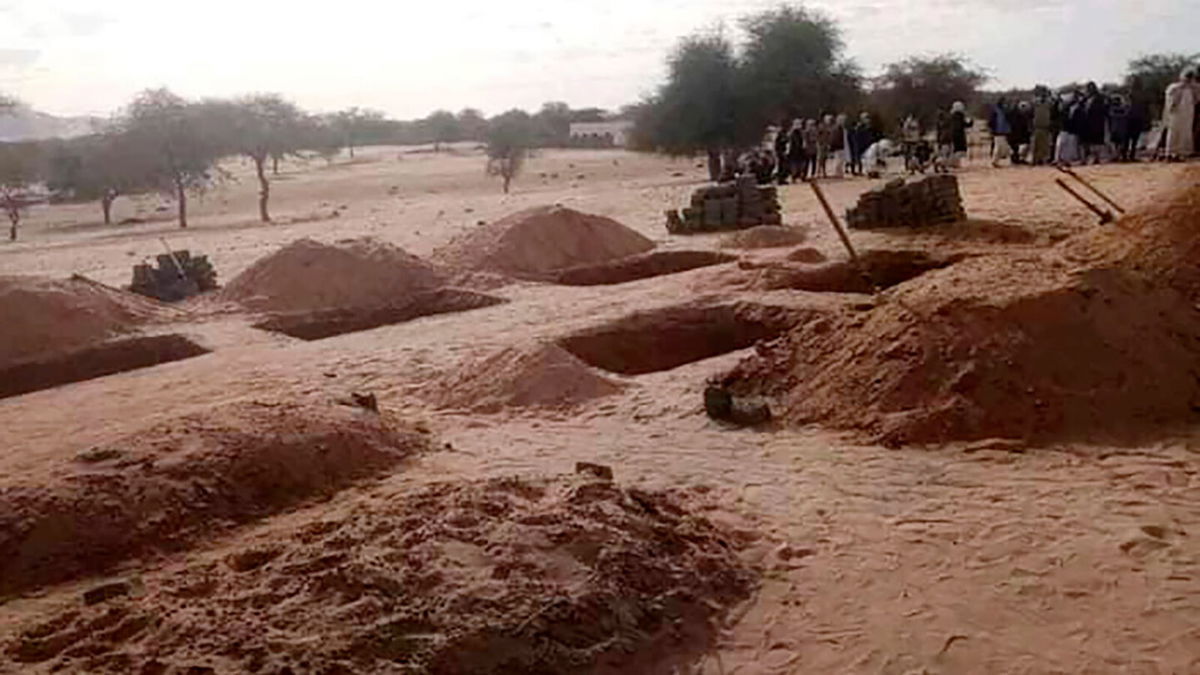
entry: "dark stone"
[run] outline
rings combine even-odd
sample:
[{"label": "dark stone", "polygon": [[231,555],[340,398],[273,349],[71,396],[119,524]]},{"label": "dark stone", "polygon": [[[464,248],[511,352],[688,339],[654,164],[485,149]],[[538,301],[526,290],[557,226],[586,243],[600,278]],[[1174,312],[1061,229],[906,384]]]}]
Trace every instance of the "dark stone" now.
[{"label": "dark stone", "polygon": [[588,475],[607,481],[612,481],[614,476],[611,467],[587,462],[577,462],[575,468],[575,474]]}]

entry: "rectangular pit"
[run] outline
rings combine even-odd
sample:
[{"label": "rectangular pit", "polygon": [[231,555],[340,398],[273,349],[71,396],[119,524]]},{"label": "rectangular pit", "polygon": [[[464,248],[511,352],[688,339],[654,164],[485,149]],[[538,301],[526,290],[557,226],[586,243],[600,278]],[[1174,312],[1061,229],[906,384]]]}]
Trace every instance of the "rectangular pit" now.
[{"label": "rectangular pit", "polygon": [[703,267],[733,262],[739,259],[735,256],[712,251],[658,251],[595,265],[580,266],[560,271],[552,278],[555,284],[575,286],[611,285],[678,273]]},{"label": "rectangular pit", "polygon": [[22,362],[0,369],[0,398],[11,397],[128,371],[186,359],[205,354],[210,352],[180,334],[163,335],[123,339],[57,356]]},{"label": "rectangular pit", "polygon": [[753,346],[756,342],[774,338],[810,317],[814,311],[743,303],[712,306],[680,306],[633,314],[608,324],[584,330],[558,340],[560,346],[591,365],[614,373],[635,375],[668,370],[687,364]]},{"label": "rectangular pit", "polygon": [[402,303],[384,306],[360,308],[340,308],[307,312],[299,312],[274,315],[254,325],[258,329],[279,333],[307,341],[315,341],[337,336],[406,322],[427,316],[466,311],[502,304],[507,300],[483,294],[457,289],[440,289],[416,296]]}]

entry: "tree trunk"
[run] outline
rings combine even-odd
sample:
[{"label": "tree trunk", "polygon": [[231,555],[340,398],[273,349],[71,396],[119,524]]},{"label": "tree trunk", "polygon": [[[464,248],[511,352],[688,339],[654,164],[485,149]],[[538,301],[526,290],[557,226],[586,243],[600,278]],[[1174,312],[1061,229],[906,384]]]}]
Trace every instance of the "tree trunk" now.
[{"label": "tree trunk", "polygon": [[509,193],[512,176],[507,173],[503,175],[503,190],[505,194]]},{"label": "tree trunk", "polygon": [[713,148],[708,148],[706,152],[707,154],[707,168],[712,182],[718,182],[721,176],[722,166],[722,158],[719,149]]},{"label": "tree trunk", "polygon": [[272,175],[278,175],[279,171],[279,156],[272,156]]},{"label": "tree trunk", "polygon": [[181,229],[187,229],[187,211],[186,192],[183,181],[177,178],[176,181],[176,194],[178,201],[178,216]]},{"label": "tree trunk", "polygon": [[265,171],[265,157],[255,157],[254,160],[257,177],[260,184],[259,207],[260,220],[265,223],[271,222],[268,208],[268,204],[270,192],[270,186]]},{"label": "tree trunk", "polygon": [[349,156],[352,160],[355,156],[355,148],[353,144],[354,143],[349,143],[348,146],[349,154]]},{"label": "tree trunk", "polygon": [[15,211],[10,211],[9,215],[10,223],[10,241],[16,241],[17,239],[19,216],[19,212]]}]

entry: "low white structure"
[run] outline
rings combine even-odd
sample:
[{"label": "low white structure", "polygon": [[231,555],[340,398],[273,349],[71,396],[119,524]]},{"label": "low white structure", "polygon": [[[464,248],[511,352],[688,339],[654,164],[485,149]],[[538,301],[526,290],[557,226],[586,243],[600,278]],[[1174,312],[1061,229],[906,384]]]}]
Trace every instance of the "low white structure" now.
[{"label": "low white structure", "polygon": [[571,123],[569,134],[572,145],[576,145],[588,147],[627,147],[633,122],[628,120],[619,120],[617,121]]}]

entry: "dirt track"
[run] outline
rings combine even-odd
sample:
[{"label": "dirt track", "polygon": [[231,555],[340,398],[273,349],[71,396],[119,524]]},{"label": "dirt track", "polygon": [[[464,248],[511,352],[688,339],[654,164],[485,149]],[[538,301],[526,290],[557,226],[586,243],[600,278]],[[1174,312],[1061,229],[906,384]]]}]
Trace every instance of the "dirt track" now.
[{"label": "dirt track", "polygon": [[[1031,448],[998,442],[894,450],[864,445],[817,427],[764,432],[724,430],[702,416],[703,380],[734,365],[746,351],[635,376],[603,374],[625,385],[620,391],[568,409],[469,414],[439,410],[428,385],[505,348],[552,340],[639,312],[691,303],[751,302],[792,311],[830,311],[862,298],[830,293],[735,291],[722,281],[734,263],[611,286],[573,287],[519,283],[492,292],[510,303],[306,343],[249,328],[255,317],[234,311],[168,327],[213,352],[178,362],[0,400],[0,487],[53,482],[78,453],[155,422],[248,398],[328,399],[370,390],[385,410],[431,430],[454,449],[424,454],[377,485],[349,489],[329,503],[246,527],[241,536],[282,539],[287,520],[370,501],[372,490],[405,490],[449,477],[490,478],[568,473],[578,460],[612,465],[621,484],[702,492],[710,521],[757,536],[742,555],[746,564],[762,568],[761,588],[737,610],[698,667],[702,673],[913,672],[1192,672],[1200,669],[1200,475],[1200,435],[1183,431],[1133,449],[1070,444]],[[185,236],[164,223],[106,228],[67,224],[95,218],[92,207],[56,207],[34,218],[17,245],[0,248],[3,273],[86,274],[106,283],[126,283],[131,263],[159,251],[158,236],[209,255],[225,281],[280,245],[306,235],[325,241],[370,234],[424,256],[474,224],[535,205],[555,202],[618,219],[670,249],[716,249],[718,236],[666,239],[661,209],[682,204],[702,172],[689,164],[613,152],[550,153],[533,160],[513,196],[502,198],[477,157],[396,156],[396,149],[378,149],[369,162],[335,168],[290,166],[275,191],[280,219],[324,219],[263,227],[248,221],[254,198],[248,181],[207,198]],[[963,174],[963,191],[973,222],[955,234],[854,234],[862,247],[920,249],[946,253],[1043,248],[1051,241],[1095,226],[1091,218],[1054,188],[1051,170],[976,170]],[[73,601],[96,581],[85,580],[5,603],[0,616],[0,643]],[[1130,208],[1151,200],[1176,167],[1113,165],[1085,172]],[[843,257],[806,186],[780,190],[789,224],[808,227],[810,244],[833,260]],[[148,558],[127,568],[150,576],[220,551],[229,542],[218,538],[187,551]],[[867,182],[830,183],[835,210],[846,206]],[[781,257],[791,249],[732,252],[752,263]]]}]

